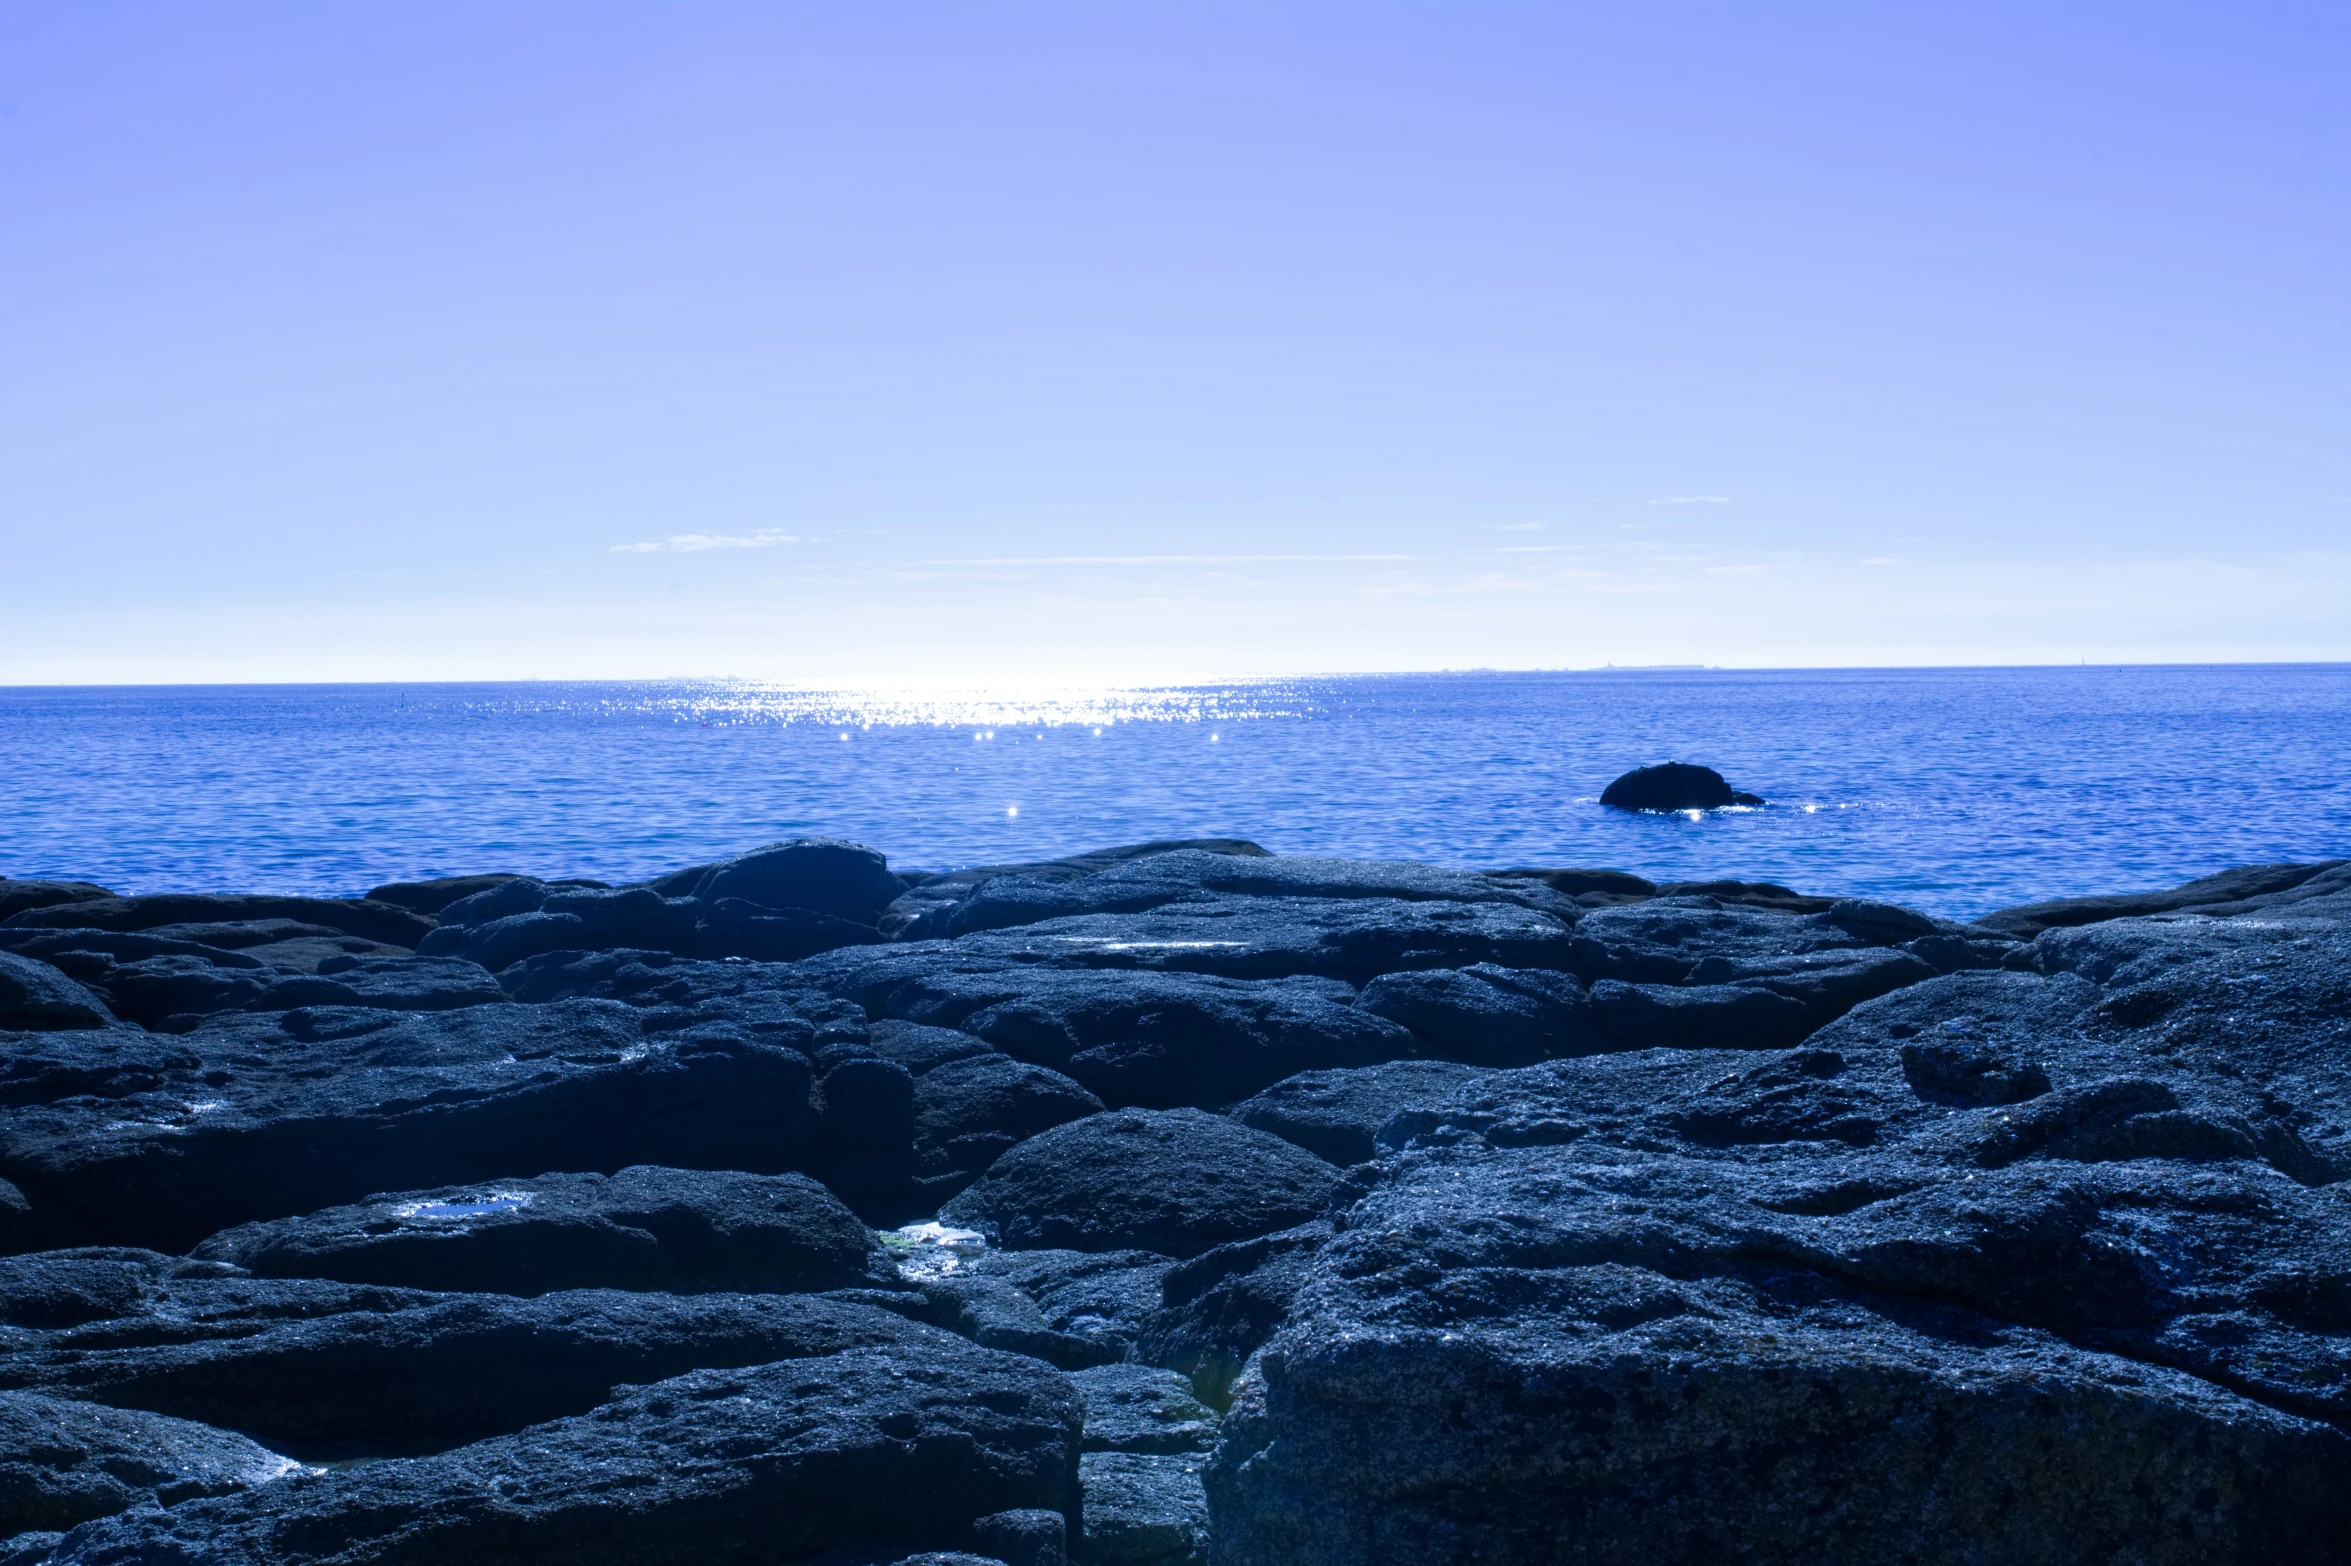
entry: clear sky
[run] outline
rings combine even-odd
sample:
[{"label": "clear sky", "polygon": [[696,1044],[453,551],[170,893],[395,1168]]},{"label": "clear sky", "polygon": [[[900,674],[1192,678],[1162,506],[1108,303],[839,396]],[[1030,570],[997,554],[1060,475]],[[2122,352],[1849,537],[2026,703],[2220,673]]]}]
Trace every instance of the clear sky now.
[{"label": "clear sky", "polygon": [[1687,662],[1751,665],[2351,658],[2351,6],[2273,4],[1173,4],[103,4],[0,0],[0,682],[665,676],[1091,682],[1341,670]]}]

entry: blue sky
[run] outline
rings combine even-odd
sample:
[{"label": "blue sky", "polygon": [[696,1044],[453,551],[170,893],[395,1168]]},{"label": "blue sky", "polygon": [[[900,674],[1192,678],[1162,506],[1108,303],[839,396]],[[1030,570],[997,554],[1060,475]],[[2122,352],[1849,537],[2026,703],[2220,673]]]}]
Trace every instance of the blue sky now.
[{"label": "blue sky", "polygon": [[944,683],[1191,679],[1260,672],[1673,662],[1755,665],[2351,658],[2351,124],[2338,99],[2351,16],[2341,5],[529,5],[0,5],[0,682],[706,676]]}]

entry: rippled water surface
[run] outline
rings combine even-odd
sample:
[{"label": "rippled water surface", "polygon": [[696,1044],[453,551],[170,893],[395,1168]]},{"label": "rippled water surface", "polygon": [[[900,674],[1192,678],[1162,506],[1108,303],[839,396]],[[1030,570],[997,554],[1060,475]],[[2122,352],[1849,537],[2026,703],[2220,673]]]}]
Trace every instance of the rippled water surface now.
[{"label": "rippled water surface", "polygon": [[[2239,862],[2351,855],[2351,665],[2255,667],[1425,675],[1294,680],[1001,699],[791,690],[732,682],[0,689],[0,875],[89,878],[122,890],[273,890],[349,894],[386,880],[501,869],[628,881],[784,836],[825,833],[872,843],[902,867],[932,869],[1056,854],[1155,837],[1233,834],[1282,852],[1396,857],[1472,866],[1616,866],[1660,879],[1734,877],[1884,897],[1961,916],[2041,896],[2163,885]],[[1668,757],[1708,763],[1772,803],[1692,821],[1603,811],[1595,796],[1621,770]]]}]

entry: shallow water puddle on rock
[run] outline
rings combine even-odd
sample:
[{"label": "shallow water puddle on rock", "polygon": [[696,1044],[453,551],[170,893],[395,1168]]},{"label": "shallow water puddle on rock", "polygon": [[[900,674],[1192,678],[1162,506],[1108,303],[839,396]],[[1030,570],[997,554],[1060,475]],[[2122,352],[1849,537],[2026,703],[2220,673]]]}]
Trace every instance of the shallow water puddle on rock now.
[{"label": "shallow water puddle on rock", "polygon": [[913,1280],[944,1275],[987,1252],[986,1237],[975,1231],[952,1227],[933,1220],[912,1224],[879,1234],[879,1238],[905,1278]]},{"label": "shallow water puddle on rock", "polygon": [[535,1202],[535,1192],[495,1192],[473,1201],[430,1201],[407,1204],[395,1210],[395,1216],[404,1220],[449,1221],[501,1215],[517,1211]]}]

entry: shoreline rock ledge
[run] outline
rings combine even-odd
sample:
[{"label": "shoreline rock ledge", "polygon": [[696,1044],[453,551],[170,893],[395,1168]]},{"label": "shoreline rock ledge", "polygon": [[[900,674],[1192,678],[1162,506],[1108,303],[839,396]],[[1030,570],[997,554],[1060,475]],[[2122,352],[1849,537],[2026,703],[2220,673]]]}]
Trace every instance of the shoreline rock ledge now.
[{"label": "shoreline rock ledge", "polygon": [[1626,1561],[2044,1566],[2351,1563],[2351,862],[2243,867],[2165,892],[2044,902],[1963,923],[1884,903],[1727,880],[1663,885],[1598,867],[1457,868],[1274,855],[1244,840],[1202,838],[940,874],[894,871],[868,847],[802,839],[629,886],[484,873],[381,887],[363,899],[117,894],[83,881],[0,882],[0,1566],[435,1566],[458,1562],[735,1566],[1590,1566]]}]

